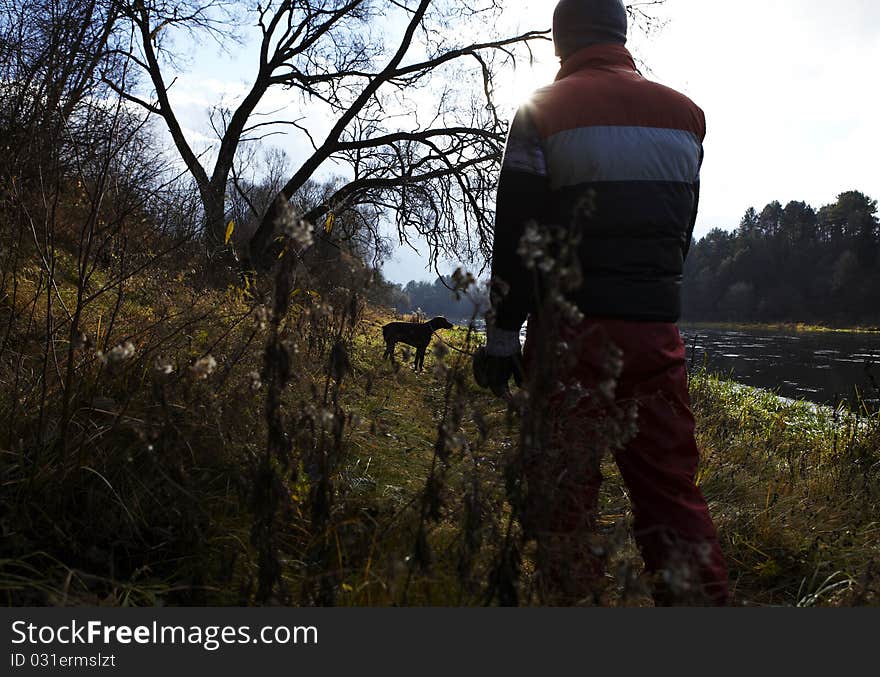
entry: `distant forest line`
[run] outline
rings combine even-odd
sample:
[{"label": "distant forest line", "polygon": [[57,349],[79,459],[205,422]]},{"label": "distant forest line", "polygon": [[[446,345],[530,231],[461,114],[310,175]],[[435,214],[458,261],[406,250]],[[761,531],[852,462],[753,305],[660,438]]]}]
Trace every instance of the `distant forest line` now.
[{"label": "distant forest line", "polygon": [[411,281],[404,285],[391,283],[386,293],[392,307],[400,314],[418,314],[430,317],[441,315],[454,320],[464,321],[474,318],[482,318],[489,306],[488,295],[484,285],[474,285],[465,293],[455,294],[452,290],[455,286],[451,276],[438,277],[434,282],[420,281]]},{"label": "distant forest line", "polygon": [[805,202],[789,202],[784,208],[779,201],[770,202],[761,212],[748,208],[734,233],[715,228],[693,245],[686,262],[683,292],[683,319],[691,321],[770,322],[799,322],[835,326],[880,324],[880,225],[877,218],[877,201],[858,191],[849,191],[839,195],[837,200],[816,210]]},{"label": "distant forest line", "polygon": [[[734,232],[716,228],[692,243],[685,267],[682,320],[691,321],[822,324],[829,326],[880,326],[880,226],[877,201],[857,190],[841,193],[835,202],[816,209],[803,201],[792,201],[784,206],[775,200],[759,211],[749,207]],[[477,304],[480,317],[489,304],[484,290],[456,300],[450,289],[451,281],[438,279],[433,282],[416,281],[391,285],[389,296],[399,313],[421,312],[427,316],[440,315],[458,319],[473,317]]]}]

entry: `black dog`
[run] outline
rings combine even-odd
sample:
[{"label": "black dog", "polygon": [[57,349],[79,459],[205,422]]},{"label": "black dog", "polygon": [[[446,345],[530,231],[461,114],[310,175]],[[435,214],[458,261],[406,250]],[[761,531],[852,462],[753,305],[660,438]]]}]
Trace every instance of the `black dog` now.
[{"label": "black dog", "polygon": [[440,329],[449,329],[455,326],[444,317],[439,316],[423,323],[401,322],[392,322],[383,326],[382,330],[386,348],[383,359],[388,358],[394,363],[394,351],[396,343],[400,342],[416,348],[414,367],[416,371],[422,371],[426,351],[434,332]]}]

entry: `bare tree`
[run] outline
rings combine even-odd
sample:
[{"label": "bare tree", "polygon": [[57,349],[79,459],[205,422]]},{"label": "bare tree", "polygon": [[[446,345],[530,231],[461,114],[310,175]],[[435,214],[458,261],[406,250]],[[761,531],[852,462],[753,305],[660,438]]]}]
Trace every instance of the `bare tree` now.
[{"label": "bare tree", "polygon": [[[266,269],[275,259],[271,248],[280,207],[311,182],[329,172],[346,177],[323,202],[307,205],[306,217],[316,222],[330,212],[337,216],[359,205],[369,205],[395,224],[400,242],[407,245],[417,234],[427,241],[434,266],[442,253],[468,261],[489,252],[497,171],[507,124],[496,105],[497,77],[520,58],[531,57],[534,43],[550,40],[549,30],[528,30],[505,36],[488,31],[514,3],[496,0],[273,0],[244,11],[228,0],[133,0],[123,10],[138,41],[129,58],[149,76],[153,97],[140,97],[120,87],[118,92],[164,119],[177,150],[197,184],[202,198],[209,251],[222,249],[229,213],[227,198],[241,146],[284,131],[299,134],[311,144],[311,153],[293,159],[294,170],[266,211],[245,252],[256,269]],[[233,38],[233,26],[250,22],[259,30],[258,62],[250,88],[234,109],[216,107],[211,118],[218,141],[208,161],[188,141],[169,97],[177,43],[182,35],[207,36],[226,46]],[[257,110],[272,87],[289,91],[296,115],[266,117]],[[658,27],[654,9],[665,0],[628,3],[632,22],[648,33]]]},{"label": "bare tree", "polygon": [[[219,140],[210,168],[189,143],[169,97],[174,32],[192,31],[227,40],[234,8],[219,0],[136,0],[123,10],[138,36],[138,46],[129,57],[150,77],[154,98],[142,97],[120,89],[120,93],[164,119],[178,152],[198,184],[205,210],[206,233],[212,250],[223,244],[227,213],[224,199],[241,145],[279,131],[279,124],[308,138],[313,148],[309,157],[294,158],[296,168],[279,193],[289,199],[328,166],[347,178],[323,204],[310,205],[308,217],[317,219],[367,202],[394,216],[402,242],[418,232],[427,237],[434,257],[439,251],[473,253],[488,246],[493,186],[506,126],[494,104],[494,83],[499,70],[530,50],[533,41],[548,39],[548,31],[529,31],[514,35],[463,40],[460,36],[477,35],[476,27],[492,26],[502,11],[502,0],[394,0],[285,0],[258,5],[253,16],[260,33],[258,66],[249,90],[236,107],[215,119]],[[272,87],[283,87],[299,98],[301,116],[279,122],[257,117],[257,107]],[[270,207],[249,246],[255,266],[264,269],[271,258],[265,255],[273,238],[276,210]],[[329,131],[318,133],[329,122]]]}]

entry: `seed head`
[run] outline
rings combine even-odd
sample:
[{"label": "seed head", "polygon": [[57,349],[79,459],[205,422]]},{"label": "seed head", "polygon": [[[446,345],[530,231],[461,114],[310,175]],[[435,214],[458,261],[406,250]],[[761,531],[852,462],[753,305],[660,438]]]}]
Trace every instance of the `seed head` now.
[{"label": "seed head", "polygon": [[218,364],[212,355],[208,355],[196,361],[190,368],[195,377],[199,380],[205,380],[212,374]]},{"label": "seed head", "polygon": [[118,364],[128,359],[134,355],[135,347],[131,341],[127,341],[123,344],[119,344],[106,353],[99,350],[95,353],[102,364]]}]

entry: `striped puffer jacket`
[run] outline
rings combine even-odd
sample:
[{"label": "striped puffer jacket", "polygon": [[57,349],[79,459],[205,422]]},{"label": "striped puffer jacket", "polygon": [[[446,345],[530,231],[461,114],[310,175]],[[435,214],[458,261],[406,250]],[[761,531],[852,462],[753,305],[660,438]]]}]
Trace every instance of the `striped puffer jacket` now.
[{"label": "striped puffer jacket", "polygon": [[683,94],[641,77],[627,48],[611,44],[586,47],[566,59],[554,83],[538,91],[519,109],[511,125],[499,183],[492,264],[494,327],[503,333],[517,331],[529,313],[536,311],[535,282],[517,250],[527,222],[573,225],[580,237],[579,254],[583,284],[569,296],[587,316],[675,323],[679,319],[682,272],[696,217],[706,121],[702,110]]}]

